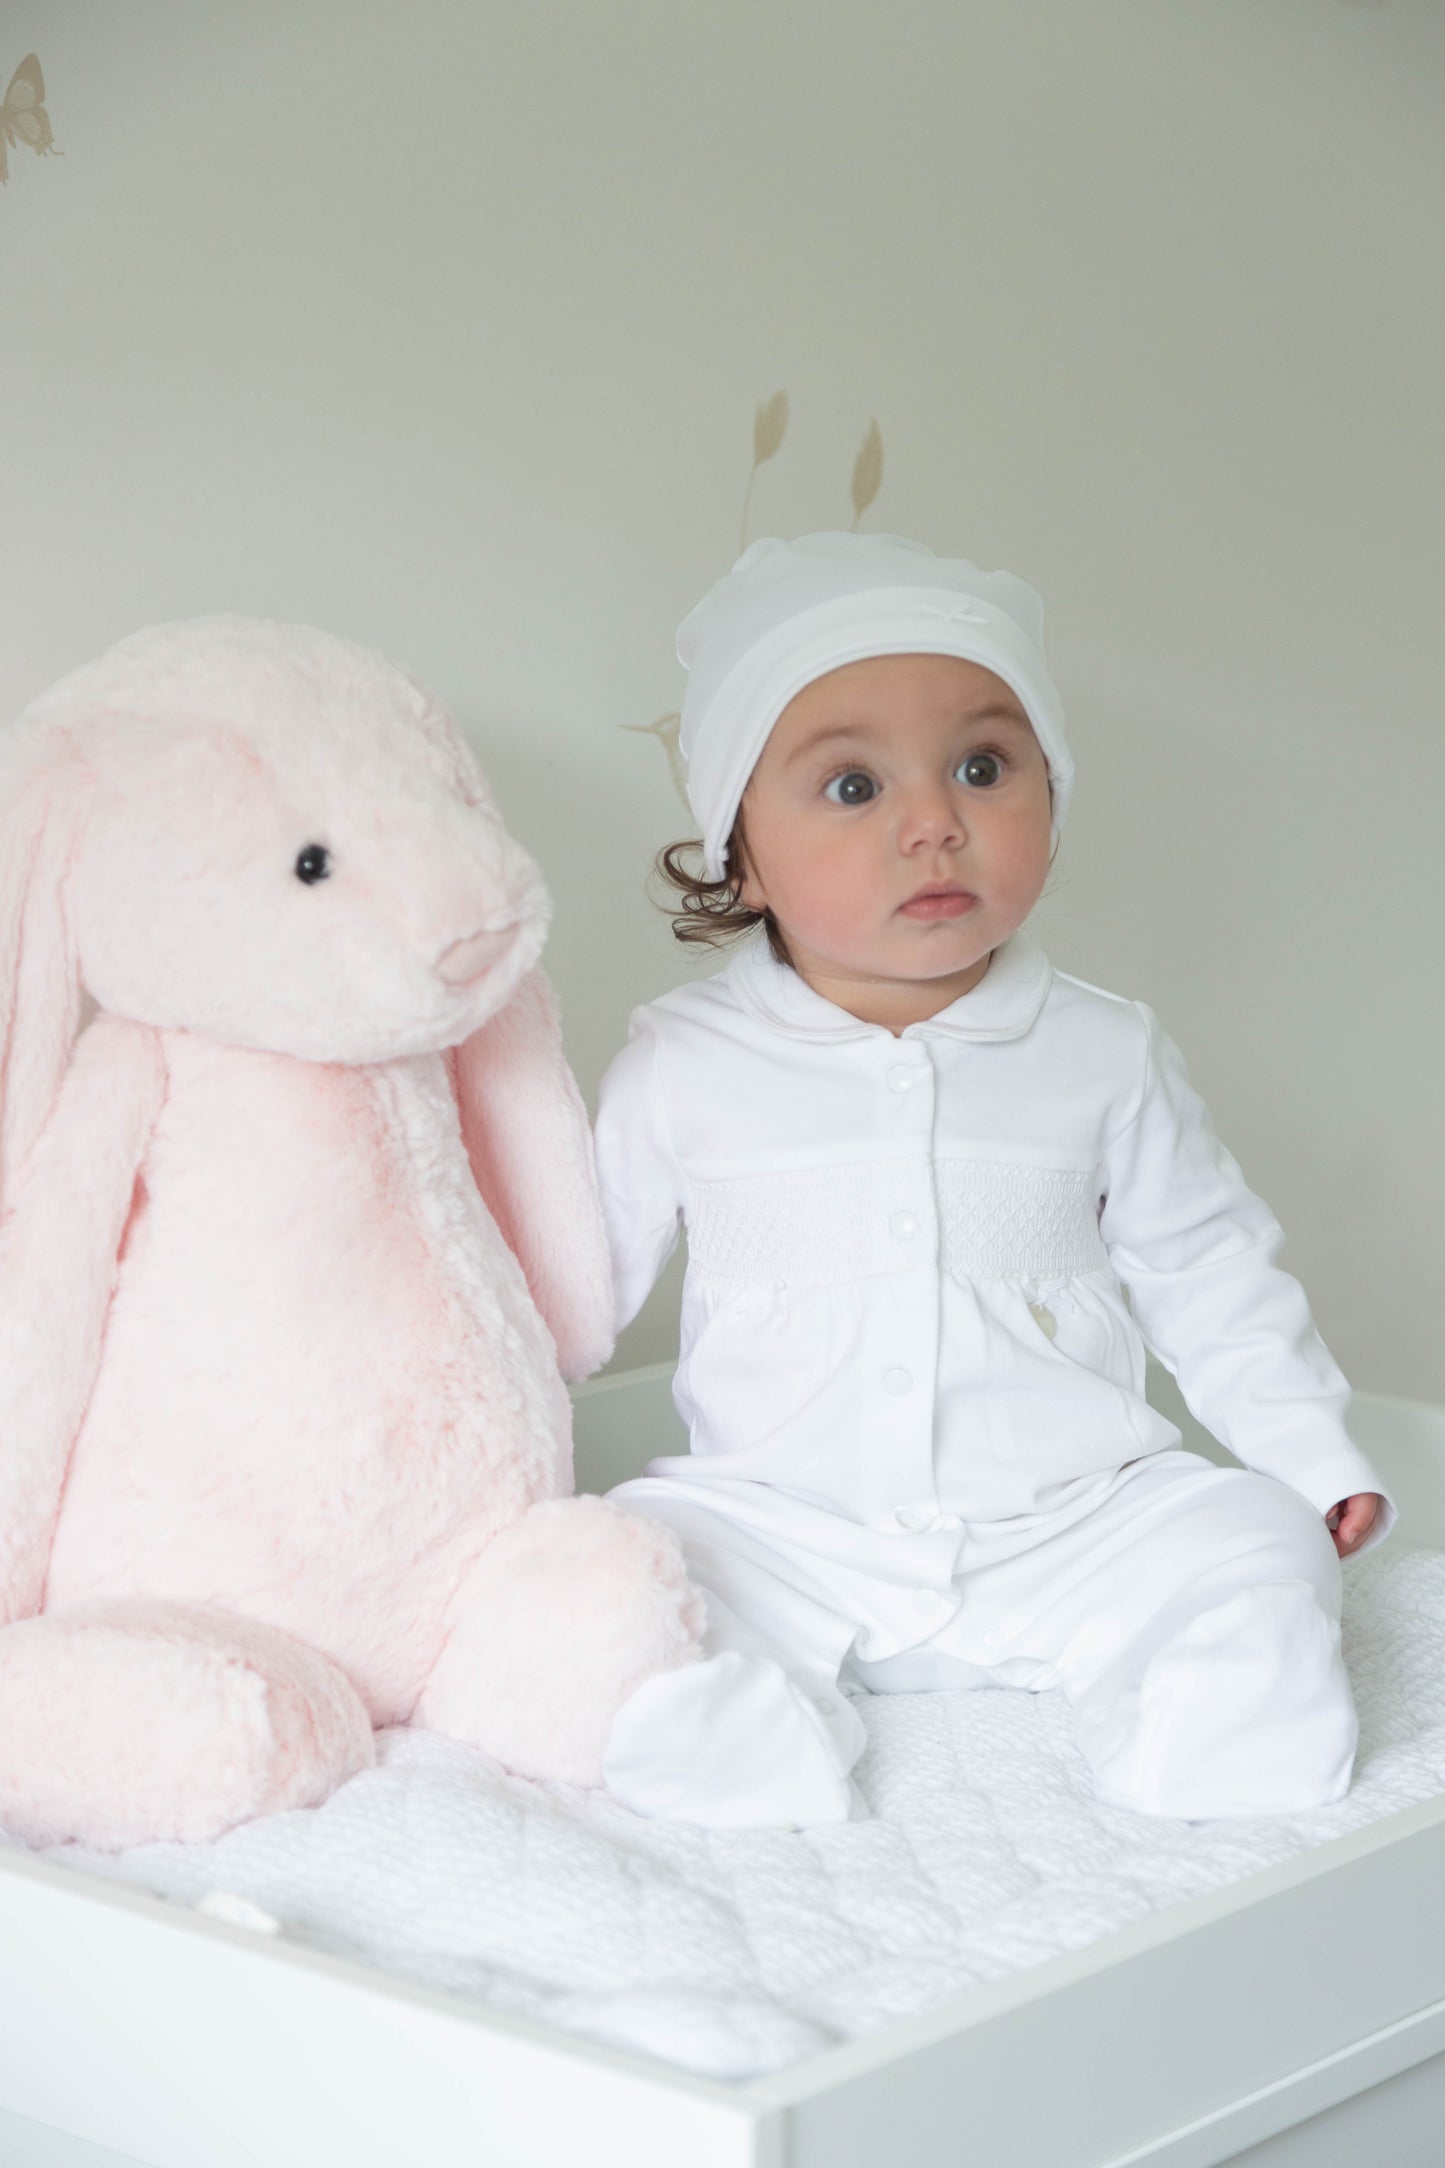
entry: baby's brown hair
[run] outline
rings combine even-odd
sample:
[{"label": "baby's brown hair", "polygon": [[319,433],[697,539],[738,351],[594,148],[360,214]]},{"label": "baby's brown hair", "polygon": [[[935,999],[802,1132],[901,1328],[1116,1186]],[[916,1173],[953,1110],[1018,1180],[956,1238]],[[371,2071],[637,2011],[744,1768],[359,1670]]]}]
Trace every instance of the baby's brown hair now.
[{"label": "baby's brown hair", "polygon": [[675,893],[659,905],[671,915],[674,935],[680,942],[722,947],[740,938],[762,923],[775,960],[788,966],[792,961],[777,919],[771,909],[754,910],[740,901],[746,846],[744,815],[740,806],[726,845],[727,874],[713,881],[682,863],[682,854],[702,852],[701,839],[685,839],[666,846],[657,855],[652,871]]}]

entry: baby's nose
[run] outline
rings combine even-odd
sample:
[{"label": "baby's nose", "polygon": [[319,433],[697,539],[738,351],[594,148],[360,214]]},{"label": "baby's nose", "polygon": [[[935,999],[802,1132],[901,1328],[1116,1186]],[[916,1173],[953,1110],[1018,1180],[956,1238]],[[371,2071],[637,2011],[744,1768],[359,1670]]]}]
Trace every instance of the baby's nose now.
[{"label": "baby's nose", "polygon": [[924,790],[914,795],[905,806],[903,825],[908,832],[940,839],[960,839],[963,833],[963,817],[958,807],[946,790]]},{"label": "baby's nose", "polygon": [[502,955],[515,938],[518,929],[515,922],[497,930],[484,930],[455,941],[442,953],[435,967],[440,977],[450,985],[463,985],[476,978]]}]

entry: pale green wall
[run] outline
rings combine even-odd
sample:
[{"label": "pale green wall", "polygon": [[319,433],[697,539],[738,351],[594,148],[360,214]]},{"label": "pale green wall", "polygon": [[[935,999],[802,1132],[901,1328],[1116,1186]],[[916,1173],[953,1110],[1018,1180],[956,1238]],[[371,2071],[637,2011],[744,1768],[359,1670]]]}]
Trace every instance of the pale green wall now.
[{"label": "pale green wall", "polygon": [[[673,626],[736,551],[756,404],[786,388],[789,430],[754,482],[751,533],[849,523],[853,456],[876,415],[886,468],[866,523],[1017,570],[1040,587],[1081,771],[1075,813],[1036,928],[1060,966],[1150,1001],[1186,1050],[1224,1136],[1281,1217],[1327,1338],[1359,1385],[1445,1399],[1445,1192],[1441,1146],[1442,465],[1445,18],[1434,1],[784,0],[231,5],[11,0],[0,17],[0,72],[39,52],[60,158],[13,149],[1,206],[0,710],[138,623],[222,607],[312,620],[379,645],[435,683],[471,728],[514,827],[543,861],[559,904],[551,956],[575,1063],[589,1096],[633,1005],[691,968],[641,894],[652,851],[687,829],[658,743],[625,730],[677,705]],[[624,1343],[633,1361],[667,1351],[675,1274]]]}]

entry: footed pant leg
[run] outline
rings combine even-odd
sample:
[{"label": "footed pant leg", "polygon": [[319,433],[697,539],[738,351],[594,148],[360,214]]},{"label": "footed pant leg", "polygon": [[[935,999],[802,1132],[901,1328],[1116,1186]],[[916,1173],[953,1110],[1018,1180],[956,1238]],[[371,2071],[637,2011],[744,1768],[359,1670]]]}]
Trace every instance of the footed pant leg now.
[{"label": "footed pant leg", "polygon": [[1073,1706],[1077,1737],[1102,1800],[1148,1813],[1192,1819],[1296,1812],[1340,1798],[1349,1787],[1358,1723],[1340,1650],[1341,1568],[1322,1515],[1282,1483],[1179,1448],[1136,1463],[1116,1491],[1086,1515],[997,1560],[976,1554],[962,1574],[960,1608],[931,1640],[884,1664],[851,1663],[870,1690],[882,1691],[1002,1684],[1034,1690],[1061,1686]]},{"label": "footed pant leg", "polygon": [[[1321,1516],[1287,1487],[1245,1470],[1217,1469],[1199,1483],[1178,1483],[1179,1510],[1149,1524],[1095,1581],[1094,1601],[1114,1614],[1116,1647],[1081,1673],[1065,1650],[1059,1664],[1100,1799],[1153,1814],[1193,1819],[1297,1812],[1341,1798],[1348,1789],[1359,1727],[1340,1649],[1341,1566]],[[1098,1630],[1086,1636],[1098,1657]]]},{"label": "footed pant leg", "polygon": [[698,1822],[713,1827],[806,1826],[847,1821],[865,1811],[848,1775],[867,1741],[857,1710],[837,1686],[838,1668],[856,1630],[854,1624],[814,1604],[769,1567],[765,1546],[691,1499],[674,1502],[654,1483],[641,1480],[610,1495],[672,1525],[681,1539],[689,1577],[703,1592],[707,1615],[702,1662],[645,1680],[614,1717],[603,1766],[603,1782],[614,1797],[642,1816]]}]

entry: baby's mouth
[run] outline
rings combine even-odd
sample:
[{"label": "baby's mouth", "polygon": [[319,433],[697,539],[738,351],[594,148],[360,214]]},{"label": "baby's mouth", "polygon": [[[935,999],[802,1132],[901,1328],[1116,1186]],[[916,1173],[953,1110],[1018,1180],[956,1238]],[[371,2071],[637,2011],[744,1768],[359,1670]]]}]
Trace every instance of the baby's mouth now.
[{"label": "baby's mouth", "polygon": [[901,913],[920,920],[930,920],[961,917],[973,908],[978,900],[974,894],[956,885],[936,885],[921,890],[900,907]]}]

